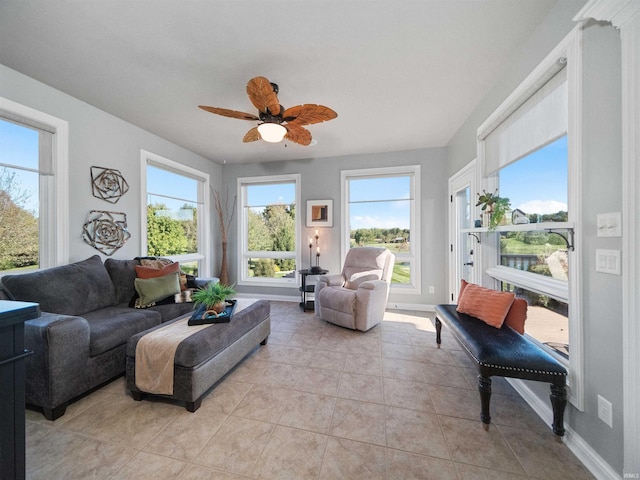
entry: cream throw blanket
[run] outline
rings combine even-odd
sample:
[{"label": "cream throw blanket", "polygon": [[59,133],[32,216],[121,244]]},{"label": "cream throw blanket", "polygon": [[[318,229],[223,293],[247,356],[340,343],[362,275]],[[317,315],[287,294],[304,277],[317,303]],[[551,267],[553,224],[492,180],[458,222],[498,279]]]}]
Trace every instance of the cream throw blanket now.
[{"label": "cream throw blanket", "polygon": [[[175,354],[178,346],[183,340],[204,329],[215,327],[217,324],[209,324],[193,326],[188,325],[189,315],[171,324],[153,331],[141,337],[136,346],[135,381],[137,387],[142,391],[155,394],[173,395],[174,365]],[[256,301],[252,299],[237,299],[234,314],[236,314]]]}]

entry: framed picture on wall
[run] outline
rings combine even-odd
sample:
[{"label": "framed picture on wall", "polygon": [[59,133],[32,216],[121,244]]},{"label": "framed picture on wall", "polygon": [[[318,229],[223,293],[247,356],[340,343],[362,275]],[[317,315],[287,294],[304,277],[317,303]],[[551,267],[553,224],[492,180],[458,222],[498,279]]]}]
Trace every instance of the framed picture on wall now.
[{"label": "framed picture on wall", "polygon": [[333,200],[329,199],[330,200],[307,200],[307,227],[333,227]]}]

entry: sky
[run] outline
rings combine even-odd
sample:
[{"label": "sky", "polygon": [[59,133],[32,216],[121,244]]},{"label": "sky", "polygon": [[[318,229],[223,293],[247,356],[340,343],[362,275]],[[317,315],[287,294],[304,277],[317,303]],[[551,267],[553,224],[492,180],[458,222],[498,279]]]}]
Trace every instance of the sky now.
[{"label": "sky", "polygon": [[500,196],[509,198],[513,209],[518,208],[528,214],[544,214],[555,213],[561,210],[567,211],[568,174],[567,147],[567,137],[565,136],[506,167],[500,171]]}]

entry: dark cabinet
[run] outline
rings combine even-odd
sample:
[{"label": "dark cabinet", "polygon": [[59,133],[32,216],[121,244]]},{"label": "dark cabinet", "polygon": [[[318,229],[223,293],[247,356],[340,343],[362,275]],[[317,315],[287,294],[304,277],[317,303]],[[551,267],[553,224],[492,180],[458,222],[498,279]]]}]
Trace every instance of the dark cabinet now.
[{"label": "dark cabinet", "polygon": [[25,357],[32,353],[24,349],[24,321],[39,317],[39,305],[34,303],[0,300],[0,393],[0,473],[1,479],[25,479]]}]

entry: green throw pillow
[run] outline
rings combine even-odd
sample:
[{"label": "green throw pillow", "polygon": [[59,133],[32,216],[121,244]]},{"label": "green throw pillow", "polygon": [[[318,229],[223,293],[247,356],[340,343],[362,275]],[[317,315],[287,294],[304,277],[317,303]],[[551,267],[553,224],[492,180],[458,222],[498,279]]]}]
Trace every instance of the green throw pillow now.
[{"label": "green throw pillow", "polygon": [[175,272],[161,277],[147,279],[135,278],[135,288],[140,298],[140,304],[148,304],[160,301],[181,292],[180,291],[179,272]]}]

